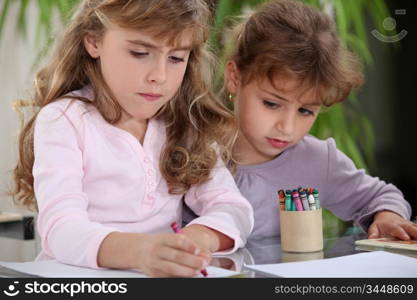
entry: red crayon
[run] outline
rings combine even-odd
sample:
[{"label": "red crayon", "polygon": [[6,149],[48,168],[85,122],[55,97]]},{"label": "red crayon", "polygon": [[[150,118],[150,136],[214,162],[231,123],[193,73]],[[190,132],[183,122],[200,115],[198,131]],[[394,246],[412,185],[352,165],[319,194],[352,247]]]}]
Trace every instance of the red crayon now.
[{"label": "red crayon", "polygon": [[[174,232],[181,235],[182,231],[178,226],[176,222],[174,221],[175,222],[171,223],[171,227]],[[208,275],[208,273],[206,269],[203,269],[199,272],[205,277],[209,276]]]},{"label": "red crayon", "polygon": [[279,200],[280,206],[280,210],[285,210],[285,194],[284,190],[279,190],[278,193]]}]

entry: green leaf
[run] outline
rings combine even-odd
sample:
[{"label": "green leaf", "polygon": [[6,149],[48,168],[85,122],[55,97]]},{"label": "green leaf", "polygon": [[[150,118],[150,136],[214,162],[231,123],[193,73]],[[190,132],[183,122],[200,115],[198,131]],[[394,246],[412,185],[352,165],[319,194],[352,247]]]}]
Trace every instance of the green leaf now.
[{"label": "green leaf", "polygon": [[227,17],[235,14],[241,10],[242,0],[237,3],[229,0],[220,0],[217,7],[215,17],[215,21],[210,36],[209,43],[214,51],[217,52],[219,51],[221,46],[219,41],[220,35],[224,26],[225,20]]},{"label": "green leaf", "polygon": [[56,3],[56,5],[59,11],[61,19],[63,23],[67,23],[70,18],[74,8],[80,1],[81,0],[57,0]]},{"label": "green leaf", "polygon": [[369,1],[365,1],[366,7],[372,18],[374,25],[378,31],[385,35],[388,34],[387,30],[385,29],[383,25],[383,21],[387,18],[391,16],[391,15],[387,7],[387,6],[383,0],[367,0]]},{"label": "green leaf", "polygon": [[359,109],[359,101],[358,96],[356,91],[354,91],[350,93],[349,98],[348,98],[351,104],[352,104]]},{"label": "green leaf", "polygon": [[327,209],[323,208],[322,210],[323,216],[323,234],[325,238],[337,237],[341,235],[346,229],[349,225],[347,224],[351,224],[349,222],[345,222],[340,219]]},{"label": "green leaf", "polygon": [[0,39],[2,34],[5,25],[5,21],[7,17],[7,14],[9,11],[11,0],[4,0],[3,6],[2,8],[2,12],[0,16]]},{"label": "green leaf", "polygon": [[350,49],[351,49],[368,65],[373,65],[373,59],[367,44],[367,42],[362,40],[358,37],[352,34],[348,34],[346,37],[346,43]]},{"label": "green leaf", "polygon": [[367,160],[368,164],[372,170],[373,169],[376,168],[376,162],[374,153],[375,143],[375,135],[373,126],[369,119],[362,115],[361,120],[361,124],[363,128],[362,142],[366,160]]},{"label": "green leaf", "polygon": [[363,0],[356,0],[354,1],[347,1],[346,4],[348,4],[349,2],[350,11],[352,19],[352,22],[355,29],[355,34],[367,47],[367,33],[365,23],[363,4]]},{"label": "green leaf", "polygon": [[27,19],[26,15],[27,9],[29,2],[29,0],[21,0],[20,3],[20,7],[17,21],[19,33],[20,32],[25,38],[26,34],[26,19]]},{"label": "green leaf", "polygon": [[360,152],[357,145],[356,144],[353,139],[348,133],[344,138],[345,138],[345,143],[347,152],[355,164],[357,168],[364,169],[366,169],[366,165]]},{"label": "green leaf", "polygon": [[56,4],[55,0],[38,0],[39,13],[36,34],[36,40],[39,41],[41,36],[46,36],[47,40],[50,37],[52,30],[53,9]]},{"label": "green leaf", "polygon": [[302,1],[313,6],[318,7],[316,8],[320,8],[322,7],[322,3],[321,5],[320,0],[306,0]]},{"label": "green leaf", "polygon": [[333,4],[335,9],[336,16],[336,20],[338,31],[340,35],[342,42],[345,43],[347,38],[349,25],[349,16],[345,13],[345,9],[343,4],[343,0],[334,0]]}]

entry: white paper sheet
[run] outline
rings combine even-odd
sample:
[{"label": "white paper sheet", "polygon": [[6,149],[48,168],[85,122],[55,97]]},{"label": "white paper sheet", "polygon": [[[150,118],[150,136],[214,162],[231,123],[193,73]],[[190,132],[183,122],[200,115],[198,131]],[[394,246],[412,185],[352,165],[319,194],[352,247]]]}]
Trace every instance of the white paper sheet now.
[{"label": "white paper sheet", "polygon": [[[10,269],[29,274],[38,276],[55,278],[59,277],[68,278],[87,278],[91,277],[100,278],[146,278],[147,276],[143,273],[133,270],[95,269],[86,268],[63,264],[58,262],[55,260],[47,260],[43,261],[19,263],[13,262],[0,262],[0,265]],[[216,267],[211,266],[207,267],[208,277],[228,277],[240,274],[240,273]],[[203,277],[201,274],[196,277]]]},{"label": "white paper sheet", "polygon": [[253,265],[246,265],[247,268],[262,272],[268,274],[281,277],[306,277],[310,278],[315,277],[338,278],[342,277],[373,278],[381,278],[385,277],[392,278],[396,277],[417,278],[417,258],[414,258],[382,251],[374,251],[374,252],[354,254],[340,257],[300,262],[296,262],[275,264]]}]

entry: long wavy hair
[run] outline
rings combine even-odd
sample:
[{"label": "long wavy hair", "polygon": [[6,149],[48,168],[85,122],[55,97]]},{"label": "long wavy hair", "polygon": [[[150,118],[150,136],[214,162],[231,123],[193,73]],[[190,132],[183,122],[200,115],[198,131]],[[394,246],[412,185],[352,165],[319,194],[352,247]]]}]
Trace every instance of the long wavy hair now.
[{"label": "long wavy hair", "polygon": [[17,102],[17,108],[21,110],[28,106],[34,108],[34,114],[24,125],[19,137],[19,158],[14,171],[15,186],[11,193],[17,203],[36,209],[36,202],[33,186],[34,179],[32,172],[34,162],[33,139],[34,124],[37,114],[42,107],[65,96],[70,92],[79,89],[88,84],[92,87],[94,99],[70,97],[80,101],[87,101],[97,108],[107,122],[114,124],[120,120],[122,110],[104,80],[96,60],[90,57],[84,47],[83,38],[87,33],[100,40],[106,30],[106,24],[114,24],[124,28],[145,31],[152,34],[156,38],[165,39],[174,44],[183,32],[192,32],[193,44],[183,82],[173,99],[158,111],[155,117],[164,121],[166,125],[167,141],[161,153],[159,168],[167,183],[171,194],[183,194],[193,185],[201,184],[209,180],[211,171],[215,166],[219,156],[227,161],[230,156],[230,150],[236,135],[235,125],[232,114],[211,92],[214,59],[206,47],[211,16],[211,12],[204,0],[143,0],[139,1],[125,0],[84,0],[76,10],[66,29],[57,42],[48,63],[37,73],[34,83],[34,94],[31,100]]}]

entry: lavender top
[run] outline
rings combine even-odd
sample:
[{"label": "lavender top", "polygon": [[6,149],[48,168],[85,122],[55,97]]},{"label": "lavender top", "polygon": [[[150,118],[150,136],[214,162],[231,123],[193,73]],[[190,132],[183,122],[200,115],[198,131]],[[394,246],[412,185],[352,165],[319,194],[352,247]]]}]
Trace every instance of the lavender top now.
[{"label": "lavender top", "polygon": [[[374,213],[381,210],[392,210],[408,220],[411,214],[411,208],[407,201],[403,198],[403,194],[392,184],[388,184],[378,178],[367,175],[363,169],[358,170],[350,159],[343,153],[336,148],[335,141],[331,138],[323,141],[311,136],[307,136],[297,144],[288,149],[275,159],[261,164],[242,166],[238,166],[235,180],[243,196],[248,199],[254,209],[255,223],[250,239],[269,237],[280,235],[279,209],[277,194],[278,189],[295,189],[299,187],[313,187],[319,189],[321,206],[327,208],[340,218],[344,220],[353,220],[365,230],[372,222]],[[185,209],[184,221],[188,222],[192,219],[190,210]]]}]

